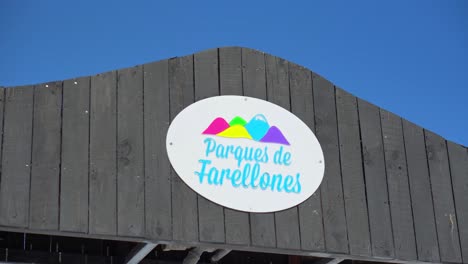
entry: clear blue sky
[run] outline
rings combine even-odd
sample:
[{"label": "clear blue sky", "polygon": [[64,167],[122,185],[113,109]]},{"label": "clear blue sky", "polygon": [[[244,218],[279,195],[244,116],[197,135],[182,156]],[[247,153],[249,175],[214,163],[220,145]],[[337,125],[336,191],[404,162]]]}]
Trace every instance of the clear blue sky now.
[{"label": "clear blue sky", "polygon": [[95,74],[101,72],[187,54],[215,47],[236,45],[258,49],[300,64],[322,75],[337,85],[356,95],[465,146],[468,142],[468,0],[400,1],[311,1],[221,1],[95,1],[86,0],[74,1],[0,0],[0,86],[14,86]]}]

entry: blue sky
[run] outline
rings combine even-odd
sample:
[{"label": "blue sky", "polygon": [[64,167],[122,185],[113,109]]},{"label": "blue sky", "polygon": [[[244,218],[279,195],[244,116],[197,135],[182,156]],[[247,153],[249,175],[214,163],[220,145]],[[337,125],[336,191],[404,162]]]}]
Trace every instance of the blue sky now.
[{"label": "blue sky", "polygon": [[0,85],[11,86],[44,82],[94,74],[110,70],[192,53],[206,49],[223,46],[242,46],[261,50],[302,65],[320,74],[342,88],[354,94],[456,142],[468,146],[468,0],[402,1],[305,1],[116,1],[42,1],[0,0]]}]

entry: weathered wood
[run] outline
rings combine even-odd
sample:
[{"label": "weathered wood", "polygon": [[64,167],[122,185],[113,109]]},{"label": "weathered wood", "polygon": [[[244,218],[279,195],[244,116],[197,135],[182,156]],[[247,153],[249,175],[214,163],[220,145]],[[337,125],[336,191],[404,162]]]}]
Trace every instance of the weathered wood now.
[{"label": "weathered wood", "polygon": [[[195,96],[196,100],[200,100],[206,98],[219,95],[218,53],[218,49],[214,49],[199,53],[194,56],[195,91]],[[225,241],[224,216],[223,207],[214,203],[199,195],[197,195],[198,199],[198,211],[199,233],[200,241],[212,242],[216,242],[220,243]]]},{"label": "weathered wood", "polygon": [[[276,248],[270,248],[250,246],[232,245],[227,245],[230,249],[238,251],[243,251],[278,254],[289,255],[295,255],[311,257],[330,258],[343,258],[351,260],[374,261],[392,263],[422,264],[428,262],[398,260],[393,258],[377,258],[370,256],[360,256],[327,252],[296,250]],[[90,242],[94,239],[108,239],[141,243],[148,243],[147,238],[139,238],[119,236],[120,237],[112,236],[98,235],[77,233],[75,232],[43,231],[39,230],[28,230],[28,232],[33,233],[49,235],[66,236],[82,238],[93,238]],[[0,226],[1,231],[16,232],[23,233],[26,229],[12,227],[8,228],[3,226]],[[183,248],[189,248],[194,246],[194,243],[182,242],[178,242],[177,245]],[[196,243],[197,246],[207,248],[211,248],[214,246],[218,246],[218,244],[208,243]],[[21,246],[23,242],[22,238],[19,242],[19,246]],[[84,252],[89,252],[87,246]]]},{"label": "weathered wood", "polygon": [[141,66],[118,70],[117,105],[117,167],[117,212],[118,234],[130,236],[143,236],[145,231],[144,201],[145,193],[144,180],[143,113],[143,72]]},{"label": "weathered wood", "polygon": [[360,134],[357,107],[357,99],[352,95],[339,88],[336,88],[336,102],[339,140],[340,144],[340,159],[341,165],[346,216],[350,253],[354,255],[371,255],[371,250],[368,215],[365,186],[364,175],[362,163]]},{"label": "weathered wood", "polygon": [[440,253],[441,262],[462,262],[457,220],[454,203],[447,150],[445,140],[439,136],[429,131],[425,130],[426,149],[428,158],[429,170],[434,204],[434,208]]},{"label": "weathered wood", "polygon": [[62,81],[35,86],[34,103],[32,154],[31,181],[30,192],[30,211],[29,226],[33,229],[39,229],[54,230],[58,229],[59,213],[59,187],[61,136]]},{"label": "weathered wood", "polygon": [[372,250],[372,255],[379,257],[393,257],[394,253],[393,238],[390,211],[388,201],[388,194],[384,155],[380,119],[379,109],[375,106],[358,98],[358,110],[360,122],[362,150],[366,188]]},{"label": "weathered wood", "polygon": [[194,55],[194,71],[195,85],[194,83],[195,91],[195,100],[198,101],[209,97],[216,96],[220,94],[219,82],[218,63],[218,49],[212,49],[202,52],[198,53]]},{"label": "weathered wood", "polygon": [[251,242],[253,246],[265,247],[269,247],[274,248],[276,245],[276,240],[274,216],[272,213],[250,213]]},{"label": "weathered wood", "polygon": [[166,148],[166,136],[170,121],[169,110],[169,89],[168,60],[158,62],[144,65],[144,135],[145,163],[145,204],[146,226],[146,235],[153,239],[172,240],[172,219],[171,196],[171,169],[167,155]]},{"label": "weathered wood", "polygon": [[78,78],[64,81],[63,88],[62,138],[61,154],[60,207],[60,230],[67,231],[88,233],[88,194],[89,196],[88,181],[89,149],[89,123],[90,77]]},{"label": "weathered wood", "polygon": [[265,58],[264,54],[265,53],[249,49],[243,48],[242,51],[242,69],[243,87],[244,95],[256,98],[266,99]]},{"label": "weathered wood", "polygon": [[[286,61],[270,55],[265,55],[266,70],[267,92],[267,97],[269,101],[282,107],[289,111],[291,108],[290,104],[289,81],[289,71],[288,62]],[[292,208],[279,212],[274,213],[275,217],[276,239],[276,246],[279,248],[300,249],[299,219],[297,206]]]},{"label": "weathered wood", "polygon": [[[243,95],[242,76],[242,49],[237,47],[231,48],[219,48],[220,86],[220,95]],[[225,228],[225,235],[226,243],[242,245],[250,245],[250,233],[249,214],[247,213],[234,210],[228,208],[224,208]]]},{"label": "weathered wood", "polygon": [[[304,68],[258,51],[234,47],[204,52],[194,55],[122,70],[118,80],[115,72],[64,81],[63,96],[51,92],[57,83],[27,87],[5,89],[4,106],[0,87],[0,130],[3,135],[0,145],[2,165],[0,191],[0,229],[11,232],[33,233],[134,241],[170,241],[188,247],[211,247],[223,244],[233,249],[263,252],[357,259],[414,262],[419,261],[444,262],[466,260],[467,237],[468,155],[465,148],[427,132],[427,152],[423,129],[387,112],[360,100],[358,109],[356,98],[323,80],[312,80],[313,74]],[[314,195],[296,207],[279,212],[266,214],[245,213],[221,207],[197,195],[171,169],[166,152],[166,134],[170,121],[181,110],[195,101],[219,94],[239,94],[268,100],[293,112],[316,133],[325,152],[327,169],[324,184]],[[62,117],[59,109],[48,105],[63,98]]]},{"label": "weathered wood", "polygon": [[269,55],[265,55],[266,80],[267,92],[267,97],[268,101],[280,106],[289,111],[291,108],[290,103],[289,80],[289,73],[288,62],[284,60],[274,56]]},{"label": "weathered wood", "polygon": [[116,72],[114,71],[91,77],[91,84],[90,146],[89,211],[89,233],[94,234],[115,235],[117,231],[117,196],[116,192],[117,186],[117,157],[116,153],[117,149],[116,144],[117,139],[116,108]]},{"label": "weathered wood", "polygon": [[[291,111],[298,117],[313,131],[315,131],[314,108],[314,103],[312,85],[312,73],[308,70],[298,65],[289,62],[289,79],[291,102]],[[301,249],[306,250],[322,251],[325,249],[324,240],[320,189],[318,189],[312,196],[298,206],[298,211],[301,245]]]},{"label": "weathered wood", "polygon": [[400,259],[411,260],[417,259],[417,255],[415,237],[413,217],[406,162],[406,158],[403,135],[401,118],[385,110],[381,110],[381,121],[387,177],[387,181],[392,221],[392,228],[394,240],[395,252],[395,256]]},{"label": "weathered wood", "polygon": [[[0,86],[0,186],[1,184],[1,164],[3,151],[3,143],[4,125],[4,114],[6,97],[5,94],[6,94],[6,90],[4,87]],[[0,190],[1,192],[1,187]],[[1,216],[1,212],[0,214]]]},{"label": "weathered wood", "polygon": [[225,208],[225,229],[226,243],[240,245],[250,245],[250,229],[249,214],[247,213]]},{"label": "weathered wood", "polygon": [[2,170],[0,192],[0,225],[16,227],[26,227],[29,225],[30,179],[31,153],[33,113],[33,95],[34,91],[32,86],[19,87],[6,89],[5,99],[3,145],[2,162]]},{"label": "weathered wood", "polygon": [[[197,194],[185,184],[172,168],[171,172],[172,178],[172,213],[173,239],[184,241],[199,241],[198,223]],[[194,102],[193,63],[193,56],[186,56],[169,60],[169,82],[170,104],[170,116],[172,120],[182,109]]]},{"label": "weathered wood", "polygon": [[455,206],[461,245],[463,262],[468,262],[468,152],[466,148],[452,142],[448,141],[447,146],[450,163],[450,169],[453,188],[455,202]]},{"label": "weathered wood", "polygon": [[[242,68],[244,95],[247,96],[267,100],[265,62],[265,57],[263,53],[248,49],[242,49]],[[275,223],[274,214],[272,213],[249,213],[250,219],[251,245],[254,245],[264,247],[275,247],[276,245]]]},{"label": "weathered wood", "polygon": [[345,211],[344,206],[342,183],[340,163],[338,133],[334,86],[329,82],[320,76],[313,74],[313,83],[316,135],[321,144],[324,155],[325,163],[325,173],[320,188],[321,193],[324,225],[325,244],[327,251],[345,253],[349,252],[348,243]]},{"label": "weathered wood", "polygon": [[277,247],[287,249],[300,249],[301,244],[299,225],[298,209],[296,206],[289,209],[279,212],[275,213],[275,220]]},{"label": "weathered wood", "polygon": [[242,49],[238,47],[230,47],[228,48],[220,48],[219,53],[220,91],[221,95],[243,95],[242,76]]},{"label": "weathered wood", "polygon": [[307,69],[303,67],[293,63],[289,63],[289,87],[290,91],[291,111],[307,125],[313,132],[315,129],[314,106],[314,102],[312,84],[312,73]]},{"label": "weathered wood", "polygon": [[424,138],[423,130],[414,124],[403,119],[403,129],[407,163],[408,174],[414,221],[414,225],[417,248],[418,255],[418,259],[422,261],[440,262],[439,252],[432,197]]}]

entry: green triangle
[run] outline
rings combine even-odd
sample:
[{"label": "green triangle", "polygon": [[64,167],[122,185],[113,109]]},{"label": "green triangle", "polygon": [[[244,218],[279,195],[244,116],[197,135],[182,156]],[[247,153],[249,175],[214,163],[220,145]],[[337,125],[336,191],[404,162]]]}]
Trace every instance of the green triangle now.
[{"label": "green triangle", "polygon": [[242,118],[238,116],[234,117],[229,123],[230,126],[238,125],[245,126],[247,123],[247,121]]}]

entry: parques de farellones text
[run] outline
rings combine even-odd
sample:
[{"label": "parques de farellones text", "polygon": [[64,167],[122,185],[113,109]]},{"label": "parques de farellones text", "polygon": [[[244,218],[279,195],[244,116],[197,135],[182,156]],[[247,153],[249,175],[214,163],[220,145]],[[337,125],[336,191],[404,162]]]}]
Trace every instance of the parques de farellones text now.
[{"label": "parques de farellones text", "polygon": [[[220,185],[229,184],[236,188],[258,189],[259,190],[292,193],[301,193],[300,173],[289,174],[285,175],[269,171],[262,171],[262,164],[273,163],[278,166],[282,166],[289,167],[292,162],[292,156],[283,146],[269,154],[268,146],[260,147],[249,147],[237,145],[227,145],[219,143],[213,138],[206,138],[203,143],[205,144],[205,157],[199,160],[200,167],[199,171],[194,172],[198,176],[200,184]],[[213,159],[233,159],[237,166],[233,168],[219,168],[213,165]]]}]

